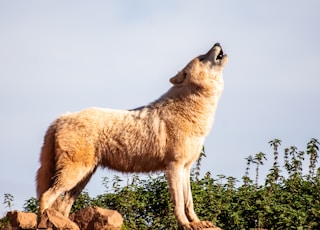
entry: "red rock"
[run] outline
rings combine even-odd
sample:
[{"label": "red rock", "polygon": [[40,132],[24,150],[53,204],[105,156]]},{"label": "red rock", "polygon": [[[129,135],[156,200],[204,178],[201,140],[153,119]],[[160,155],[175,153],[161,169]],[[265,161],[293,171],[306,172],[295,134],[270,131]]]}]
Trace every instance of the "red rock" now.
[{"label": "red rock", "polygon": [[33,213],[28,213],[15,211],[11,211],[7,213],[7,217],[9,220],[11,224],[11,227],[15,228],[28,229],[36,229],[37,225],[37,215]]},{"label": "red rock", "polygon": [[121,215],[116,211],[112,210],[104,209],[97,207],[89,207],[72,214],[69,218],[76,223],[77,223],[81,230],[120,230],[123,223],[123,219]]},{"label": "red rock", "polygon": [[63,215],[55,210],[53,209],[47,209],[41,216],[40,222],[38,226],[38,229],[61,229],[76,230],[80,230],[78,226],[68,218]]}]

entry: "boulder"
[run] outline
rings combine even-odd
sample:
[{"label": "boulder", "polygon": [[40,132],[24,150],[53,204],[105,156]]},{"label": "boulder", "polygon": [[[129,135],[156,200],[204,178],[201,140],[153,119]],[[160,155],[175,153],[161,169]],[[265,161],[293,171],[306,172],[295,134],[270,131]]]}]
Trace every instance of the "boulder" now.
[{"label": "boulder", "polygon": [[84,209],[74,213],[69,216],[70,220],[74,221],[80,228],[82,230],[120,230],[123,223],[123,219],[121,215],[116,211],[112,210],[104,209],[97,207],[88,207]]},{"label": "boulder", "polygon": [[36,229],[37,225],[37,215],[33,213],[28,213],[16,211],[9,211],[7,214],[7,218],[9,219],[11,226],[14,229]]},{"label": "boulder", "polygon": [[37,215],[33,213],[29,213],[14,211],[7,213],[7,217],[10,223],[5,228],[5,230],[32,229],[65,230],[120,230],[123,224],[123,219],[121,215],[116,211],[101,208],[97,207],[89,207],[71,214],[69,218],[65,217],[65,216],[53,209],[47,209],[41,216],[37,224]]},{"label": "boulder", "polygon": [[46,209],[42,215],[41,216],[40,221],[38,225],[38,229],[55,229],[60,230],[64,229],[73,230],[80,230],[78,226],[68,218],[66,217],[60,213],[53,209]]}]

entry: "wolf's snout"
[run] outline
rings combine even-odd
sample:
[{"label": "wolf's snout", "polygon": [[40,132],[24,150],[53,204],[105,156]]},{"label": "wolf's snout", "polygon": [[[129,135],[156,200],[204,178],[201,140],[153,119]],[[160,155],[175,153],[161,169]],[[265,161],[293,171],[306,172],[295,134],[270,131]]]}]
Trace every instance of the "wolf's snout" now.
[{"label": "wolf's snout", "polygon": [[227,59],[227,55],[225,55],[221,46],[220,43],[215,43],[213,47],[205,54],[198,57],[201,62],[209,62],[213,65],[220,65],[225,63]]}]

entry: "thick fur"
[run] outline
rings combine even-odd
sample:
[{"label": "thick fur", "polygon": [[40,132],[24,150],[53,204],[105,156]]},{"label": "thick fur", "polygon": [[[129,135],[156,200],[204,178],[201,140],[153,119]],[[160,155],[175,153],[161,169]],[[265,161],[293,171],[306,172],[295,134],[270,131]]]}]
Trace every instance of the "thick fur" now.
[{"label": "thick fur", "polygon": [[81,192],[98,166],[106,167],[123,172],[149,172],[162,170],[166,171],[174,206],[174,210],[178,223],[186,229],[197,223],[204,226],[212,226],[206,222],[200,222],[194,211],[189,179],[191,165],[199,156],[205,138],[208,134],[213,123],[215,111],[223,88],[222,69],[227,60],[227,56],[223,54],[220,45],[216,44],[208,53],[192,60],[186,67],[169,81],[174,85],[170,90],[157,100],[144,107],[129,111],[98,108],[90,108],[79,112],[66,114],[54,121],[48,129],[45,136],[40,158],[41,165],[37,173],[37,194],[40,201],[40,214],[49,208],[53,208],[67,216],[75,199]]}]

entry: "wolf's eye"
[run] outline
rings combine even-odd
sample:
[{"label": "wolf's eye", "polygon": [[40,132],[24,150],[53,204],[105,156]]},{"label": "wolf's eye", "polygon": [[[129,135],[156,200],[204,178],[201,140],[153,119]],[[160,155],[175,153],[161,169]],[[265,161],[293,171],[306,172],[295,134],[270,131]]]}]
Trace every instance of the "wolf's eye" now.
[{"label": "wolf's eye", "polygon": [[198,60],[199,58],[199,61],[203,61],[205,59],[205,55],[200,55],[202,56],[199,56]]},{"label": "wolf's eye", "polygon": [[184,78],[186,78],[188,74],[185,72],[183,74]]}]

